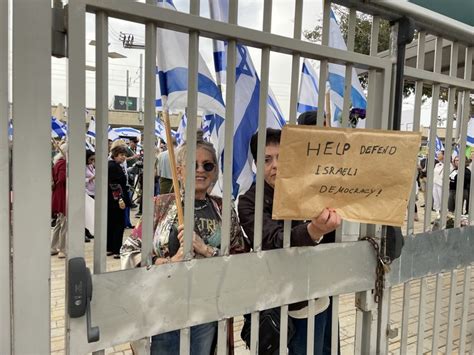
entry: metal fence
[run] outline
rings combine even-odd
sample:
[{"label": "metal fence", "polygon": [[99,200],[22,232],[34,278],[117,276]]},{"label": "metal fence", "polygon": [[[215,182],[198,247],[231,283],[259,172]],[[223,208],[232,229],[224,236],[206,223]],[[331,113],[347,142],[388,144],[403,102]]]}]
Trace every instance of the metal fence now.
[{"label": "metal fence", "polygon": [[[199,16],[199,1],[192,1],[189,14],[157,8],[154,1],[70,0],[67,12],[69,117],[78,118],[69,120],[68,195],[68,259],[84,256],[84,166],[85,104],[85,17],[88,12],[96,15],[96,154],[97,158],[96,227],[93,268],[92,324],[100,328],[100,341],[87,342],[86,317],[66,319],[66,350],[73,354],[87,353],[175,329],[181,329],[181,354],[189,353],[191,326],[218,320],[218,354],[228,352],[226,319],[252,312],[252,341],[250,353],[257,353],[258,311],[281,305],[282,329],[287,325],[288,304],[309,299],[309,313],[314,315],[314,298],[333,295],[333,345],[337,343],[338,295],[356,292],[356,319],[354,333],[354,352],[358,354],[385,354],[395,348],[401,353],[450,352],[455,347],[465,354],[470,336],[469,323],[473,315],[470,307],[471,264],[474,259],[473,226],[461,227],[463,173],[459,177],[453,228],[446,230],[449,169],[445,169],[439,232],[431,232],[431,207],[437,112],[440,90],[448,89],[447,142],[451,138],[455,109],[457,133],[464,152],[470,111],[470,94],[474,89],[472,78],[473,38],[471,29],[445,22],[441,15],[430,18],[407,5],[381,4],[353,1],[337,1],[350,7],[347,51],[328,47],[330,2],[324,1],[322,45],[301,40],[303,0],[295,0],[294,37],[290,38],[271,33],[272,0],[264,0],[263,30],[254,30],[237,25],[237,1],[229,1],[229,23],[218,22]],[[229,256],[231,193],[231,165],[224,167],[222,250],[226,253],[216,258],[151,267],[152,198],[144,198],[142,268],[107,273],[106,262],[108,86],[108,18],[115,18],[146,24],[145,63],[144,196],[152,196],[156,63],[156,27],[189,33],[188,121],[186,166],[195,167],[197,102],[198,51],[201,37],[228,41],[227,82],[235,81],[236,43],[262,49],[260,97],[266,98],[268,92],[270,53],[277,52],[292,56],[290,123],[295,123],[300,60],[306,57],[320,61],[320,93],[325,91],[329,62],[346,64],[343,118],[349,116],[352,67],[368,71],[367,127],[386,130],[392,126],[395,53],[392,45],[389,59],[376,55],[380,19],[394,19],[403,15],[414,16],[419,28],[417,40],[418,50],[416,67],[405,66],[405,80],[415,82],[415,109],[413,130],[419,130],[423,86],[430,86],[433,98],[424,222],[419,234],[413,224],[414,196],[410,202],[406,242],[402,255],[391,266],[382,300],[377,305],[372,301],[377,261],[370,245],[365,242],[343,242],[315,247],[290,248],[290,222],[285,222],[284,249],[262,252],[263,159],[258,159],[254,252]],[[50,352],[50,255],[50,178],[51,4],[46,0],[29,1],[0,1],[1,27],[0,48],[8,48],[9,5],[12,11],[12,83],[14,137],[12,151],[8,146],[9,51],[0,50],[0,187],[1,191],[0,222],[1,237],[1,289],[1,336],[0,353],[30,354]],[[369,56],[353,52],[356,10],[374,14]],[[441,73],[443,37],[436,37],[433,71],[426,70],[424,57],[426,33],[446,35],[451,47],[449,73]],[[226,92],[225,162],[231,160],[235,91],[234,85],[228,85]],[[187,192],[185,202],[185,255],[191,255],[194,194]],[[382,226],[360,225],[360,235],[383,236]],[[261,98],[259,127],[265,127],[267,101]],[[189,169],[185,189],[194,192],[194,169]],[[318,123],[323,122],[324,95],[319,95]],[[459,53],[464,56],[464,76],[457,78]],[[260,129],[258,156],[264,157],[264,132]],[[339,240],[358,225],[343,223]],[[308,335],[314,332],[314,316],[308,318]],[[10,207],[10,157],[12,161],[12,203]],[[418,305],[409,302],[419,287]],[[280,344],[287,344],[286,331],[281,331]],[[308,336],[307,349],[312,353],[313,336]],[[464,171],[466,162],[462,153],[459,170]],[[401,307],[401,317],[394,317],[395,307]],[[446,157],[451,155],[451,146],[446,144]],[[24,24],[35,24],[34,32]],[[391,44],[397,42],[394,29]],[[152,297],[159,289],[160,297]],[[396,336],[397,323],[401,335]],[[280,353],[287,353],[282,345]]]}]

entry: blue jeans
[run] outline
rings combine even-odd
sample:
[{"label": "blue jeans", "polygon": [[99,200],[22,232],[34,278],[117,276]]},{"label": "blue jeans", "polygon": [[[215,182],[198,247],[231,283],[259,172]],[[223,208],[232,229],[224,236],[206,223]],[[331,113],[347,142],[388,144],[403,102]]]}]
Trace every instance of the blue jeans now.
[{"label": "blue jeans", "polygon": [[[213,351],[214,338],[217,331],[217,322],[212,322],[191,327],[190,352],[191,355],[210,355]],[[179,355],[180,349],[180,331],[178,330],[153,336],[151,343],[151,355]]]},{"label": "blue jeans", "polygon": [[[307,318],[299,319],[290,317],[295,327],[295,333],[288,345],[289,355],[306,355],[307,345]],[[314,339],[314,355],[323,355],[323,349],[325,334],[328,311],[326,310],[321,313],[315,316]]]}]

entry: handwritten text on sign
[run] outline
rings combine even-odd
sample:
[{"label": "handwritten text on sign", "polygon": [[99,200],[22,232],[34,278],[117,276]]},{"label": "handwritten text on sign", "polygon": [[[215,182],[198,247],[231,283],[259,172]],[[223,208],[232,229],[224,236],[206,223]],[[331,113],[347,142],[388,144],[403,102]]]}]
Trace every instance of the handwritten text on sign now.
[{"label": "handwritten text on sign", "polygon": [[402,226],[412,187],[421,135],[417,133],[374,130],[344,129],[333,129],[303,126],[286,125],[283,129],[280,148],[273,214],[274,219],[309,219],[318,215],[325,207],[334,208],[344,219],[368,223]]}]

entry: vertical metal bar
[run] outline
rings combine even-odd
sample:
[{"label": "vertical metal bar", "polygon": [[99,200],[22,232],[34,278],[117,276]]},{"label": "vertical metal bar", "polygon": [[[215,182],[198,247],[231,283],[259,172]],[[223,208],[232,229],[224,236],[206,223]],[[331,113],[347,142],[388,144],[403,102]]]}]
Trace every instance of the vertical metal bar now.
[{"label": "vertical metal bar", "polygon": [[5,354],[11,354],[11,323],[12,319],[11,314],[11,260],[10,256],[11,246],[10,211],[10,152],[8,132],[9,122],[9,75],[8,54],[9,42],[8,38],[9,28],[9,1],[0,1],[0,22],[2,26],[0,33],[0,48],[4,48],[0,53],[0,234],[3,236],[0,239],[0,279],[3,285],[0,294],[0,327],[2,330],[0,333],[0,353]]},{"label": "vertical metal bar", "polygon": [[439,331],[440,325],[440,318],[442,298],[443,294],[442,292],[443,278],[442,274],[436,274],[436,286],[435,301],[433,325],[432,348],[432,354],[437,354],[438,352]]},{"label": "vertical metal bar", "polygon": [[307,349],[306,353],[309,354],[313,354],[314,352],[314,343],[315,321],[315,299],[310,299],[312,300],[308,300],[308,304],[307,309],[308,307],[307,329]]},{"label": "vertical metal bar", "polygon": [[459,349],[459,354],[466,354],[466,344],[467,326],[467,322],[469,310],[470,289],[471,277],[471,266],[469,266],[464,268],[463,293],[462,313],[461,318],[460,330]]},{"label": "vertical metal bar", "polygon": [[[428,229],[431,223],[431,215],[433,191],[434,169],[435,147],[435,139],[437,135],[437,127],[438,109],[440,89],[440,85],[435,83],[432,87],[432,100],[431,115],[429,141],[429,154],[427,160],[427,189],[425,205],[424,228],[424,232]],[[441,68],[442,50],[442,38],[438,37],[436,40],[434,68],[434,73],[439,73]]]},{"label": "vertical metal bar", "polygon": [[[232,161],[233,153],[233,136],[235,107],[236,53],[236,40],[229,40],[227,44],[227,61],[226,78],[227,82],[226,91],[226,112],[225,133],[224,162],[228,161]],[[227,164],[223,170],[223,204],[221,244],[220,255],[229,255],[230,251],[229,247],[230,243],[231,215],[231,209],[235,208],[232,203],[232,164]],[[228,332],[233,330],[227,327],[228,320],[224,320],[219,321],[218,334],[218,353],[227,354],[227,342]],[[232,24],[237,24],[238,10],[238,1],[236,0],[229,3],[229,8],[228,21]]]},{"label": "vertical metal bar", "polygon": [[[13,335],[12,350],[17,354],[50,353],[50,260],[49,247],[50,243],[51,163],[50,129],[51,99],[51,2],[47,0],[39,0],[34,2],[12,1],[13,24],[13,75],[12,84],[14,101],[13,106],[13,116],[15,120],[15,138],[13,144],[13,228],[13,282],[12,286],[13,302]],[[8,47],[3,47],[1,52],[8,51]],[[2,235],[6,240],[9,235]]]},{"label": "vertical metal bar", "polygon": [[259,312],[253,312],[251,315],[251,323],[250,350],[250,354],[253,355],[258,355],[258,348],[259,328]]},{"label": "vertical metal bar", "polygon": [[[456,92],[456,88],[449,87],[448,92],[448,100],[447,123],[445,141],[445,156],[449,159],[451,158],[452,146],[452,136],[454,117],[454,107]],[[449,185],[449,179],[450,169],[444,169],[443,174],[443,185],[444,187],[442,193],[441,222],[441,227],[443,230],[446,226],[447,211],[448,207]],[[453,42],[451,46],[450,67],[450,76],[455,77],[457,76],[458,58],[458,54],[459,46],[457,42]]]},{"label": "vertical metal bar", "polygon": [[423,354],[423,348],[425,336],[425,303],[426,291],[427,283],[425,278],[420,279],[420,290],[419,307],[418,324],[418,328],[417,335],[418,333],[417,344],[417,354]]},{"label": "vertical metal bar", "polygon": [[[373,290],[370,290],[356,293],[356,297],[355,300],[357,308],[357,320],[358,328],[356,328],[355,338],[355,354],[375,354],[377,350],[377,324],[375,311],[376,305],[374,302],[374,297]],[[375,235],[372,233],[368,235]],[[368,225],[364,225],[365,228]]]},{"label": "vertical metal bar", "polygon": [[[263,207],[264,177],[262,172],[264,171],[264,153],[266,137],[267,106],[269,74],[270,50],[269,48],[262,48],[261,69],[261,80],[259,100],[259,121],[257,158],[256,196],[255,209],[254,247],[253,247],[254,251],[261,251],[262,245],[262,229]],[[265,0],[264,5],[263,32],[271,32],[271,22],[272,0]]]},{"label": "vertical metal bar", "polygon": [[[68,223],[66,244],[68,260],[75,257],[84,257],[85,199],[85,188],[84,184],[85,178],[84,158],[85,120],[85,93],[86,89],[85,66],[85,5],[82,0],[69,3],[68,30],[68,54],[69,58],[68,95],[69,112],[67,116],[71,118],[68,123],[68,152],[67,209],[67,220],[75,223]],[[85,317],[77,318],[70,318],[66,314],[66,353],[73,353],[77,343],[84,340],[78,335],[86,331]],[[67,276],[68,268],[66,263],[66,274]],[[66,276],[66,286],[69,280]],[[66,299],[68,297],[66,288]]]},{"label": "vertical metal bar", "polygon": [[224,320],[220,320],[218,323],[218,327],[217,332],[218,330],[217,349],[217,354],[222,355],[226,355],[228,354],[227,341],[227,333],[229,330],[227,326],[229,320],[225,319]]},{"label": "vertical metal bar", "polygon": [[331,331],[331,353],[332,355],[336,355],[338,354],[339,332],[339,297],[340,296],[336,295],[332,297],[332,311],[331,318],[332,316]]},{"label": "vertical metal bar", "polygon": [[[375,114],[376,102],[375,98],[377,91],[377,79],[376,81],[377,71],[374,69],[369,69],[368,84],[368,98],[367,103],[366,122],[366,126],[369,126],[371,121],[375,120]],[[371,30],[370,51],[370,56],[376,56],[378,52],[378,41],[380,25],[380,19],[378,16],[374,16],[373,18]]]},{"label": "vertical metal bar", "polygon": [[[195,182],[196,143],[197,131],[198,82],[199,64],[199,33],[192,30],[189,34],[188,61],[188,93],[187,100],[186,157],[185,205],[184,212],[185,219],[184,228],[184,252],[186,261],[192,259],[192,239],[194,227]],[[180,336],[180,355],[188,355],[190,352],[190,328],[181,329]],[[199,15],[200,0],[190,2],[190,13],[194,15]]]},{"label": "vertical metal bar", "polygon": [[96,13],[96,132],[95,143],[96,153],[96,178],[94,235],[94,273],[101,273],[106,271],[107,223],[107,214],[108,202],[107,198],[108,176],[108,16],[103,12]]},{"label": "vertical metal bar", "polygon": [[362,334],[363,318],[363,314],[364,312],[358,308],[356,308],[356,319],[355,323],[354,344],[354,355],[361,355],[362,353]]},{"label": "vertical metal bar", "polygon": [[[317,125],[323,126],[324,119],[325,105],[326,86],[326,82],[328,77],[328,60],[325,59],[320,61],[320,68],[319,79],[318,88],[319,86],[318,104]],[[323,18],[322,41],[322,45],[328,45],[329,43],[330,13],[331,9],[331,4],[329,0],[323,0]]]},{"label": "vertical metal bar", "polygon": [[385,288],[384,291],[383,296],[378,305],[378,333],[377,335],[378,339],[378,343],[377,347],[378,351],[377,353],[382,355],[388,353],[388,333],[390,312],[391,288]]},{"label": "vertical metal bar", "polygon": [[[95,180],[96,184],[94,211],[94,255],[93,262],[94,266],[93,271],[96,274],[106,272],[107,224],[107,214],[108,202],[107,198],[108,176],[108,15],[104,12],[96,12],[96,80],[95,84],[96,96],[96,134],[95,138],[96,170],[96,176]],[[102,355],[106,352],[103,350],[92,353],[95,355]]]},{"label": "vertical metal bar", "polygon": [[[455,216],[454,227],[459,227],[460,225],[461,214],[463,209],[463,203],[464,177],[466,162],[466,157],[464,153],[466,151],[467,133],[467,127],[470,117],[471,106],[470,97],[470,91],[465,91],[464,94],[463,107],[461,125],[460,150],[458,175],[456,192],[455,203],[456,208],[455,211]],[[474,47],[470,47],[466,49],[465,56],[465,63],[472,63],[474,50]],[[465,65],[464,78],[466,80],[471,80],[472,70],[472,65]]]},{"label": "vertical metal bar", "polygon": [[[351,104],[352,78],[353,64],[346,64],[345,69],[344,97],[343,101],[342,120],[341,127],[347,127],[348,122],[349,118],[349,111]],[[356,11],[354,8],[350,8],[349,15],[348,29],[347,42],[347,51],[354,51],[355,30],[356,22]]]},{"label": "vertical metal bar", "polygon": [[153,197],[154,193],[154,178],[155,156],[155,134],[156,106],[155,108],[156,88],[156,25],[152,23],[147,23],[145,29],[146,33],[145,50],[145,98],[144,121],[144,143],[143,187],[142,198],[143,207],[142,222],[142,266],[147,265],[151,265],[152,249],[154,209]]},{"label": "vertical metal bar", "polygon": [[450,294],[449,299],[448,318],[447,329],[446,350],[446,354],[452,354],[453,333],[455,314],[456,295],[457,281],[457,276],[458,270],[452,270],[451,273]]},{"label": "vertical metal bar", "polygon": [[[299,80],[300,55],[296,52],[292,57],[292,70],[290,90],[290,123],[295,125],[296,121]],[[281,306],[280,320],[280,338],[279,351],[281,355],[287,354],[287,347],[288,339],[287,335],[288,323],[288,305]],[[302,26],[303,0],[297,0],[295,3],[294,28],[293,39],[301,40]],[[283,248],[289,248],[291,245],[291,221],[287,220],[284,223],[283,244]]]},{"label": "vertical metal bar", "polygon": [[409,315],[410,305],[411,289],[411,285],[409,281],[404,284],[403,303],[402,319],[401,328],[400,351],[400,355],[407,355],[408,330],[409,326]]}]

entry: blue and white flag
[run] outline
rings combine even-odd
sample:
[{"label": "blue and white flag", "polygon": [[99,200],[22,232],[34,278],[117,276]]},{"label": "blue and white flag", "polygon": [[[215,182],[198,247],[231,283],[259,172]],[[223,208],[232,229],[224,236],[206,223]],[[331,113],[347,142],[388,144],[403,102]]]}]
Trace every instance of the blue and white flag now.
[{"label": "blue and white flag", "polygon": [[445,151],[443,143],[439,137],[437,136],[436,135],[435,142],[435,152],[437,153],[441,151]]},{"label": "blue and white flag", "polygon": [[130,127],[119,127],[113,129],[119,136],[124,137],[131,137],[140,138],[141,136],[141,131],[137,129]]},{"label": "blue and white flag", "polygon": [[[226,67],[227,63],[226,52],[226,46],[224,41],[219,41],[213,40],[213,45],[214,67],[216,74],[216,80],[218,85],[225,84],[226,80]],[[228,22],[228,0],[221,1],[217,2],[213,0],[210,0],[210,7],[211,19],[217,20],[223,22]]]},{"label": "blue and white flag", "polygon": [[186,114],[183,114],[181,118],[180,123],[176,132],[175,139],[176,137],[176,142],[178,147],[185,143],[186,139],[186,134],[187,118]]},{"label": "blue and white flag", "polygon": [[120,138],[119,134],[112,128],[109,125],[108,130],[108,140],[114,141]]},{"label": "blue and white flag", "polygon": [[[163,123],[158,116],[155,121],[155,136],[159,138],[167,144],[166,131],[165,127]],[[176,132],[173,130],[171,130],[171,135],[172,137],[176,137]]]},{"label": "blue and white flag", "polygon": [[[157,62],[159,73],[159,79],[161,94],[167,98],[167,105],[169,109],[183,110],[187,107],[188,73],[188,46],[189,38],[188,34],[159,28],[157,31]],[[198,79],[198,108],[205,112],[212,112],[224,116],[225,114],[225,107],[221,92],[214,80],[203,58],[199,54]],[[172,0],[158,0],[158,5],[164,8],[175,10]]]},{"label": "blue and white flag", "polygon": [[[340,127],[342,120],[342,116],[345,76],[345,66],[331,63],[328,66],[328,78],[330,85],[331,113],[331,126],[336,127]],[[352,108],[366,109],[367,101],[355,69],[353,69],[351,83],[352,83],[351,96]],[[330,20],[329,47],[347,50],[341,31],[336,19],[334,12],[331,9]],[[356,128],[365,128],[365,120],[359,120]]]},{"label": "blue and white flag", "polygon": [[[249,145],[251,137],[258,130],[260,81],[246,46],[237,43],[236,73],[235,94],[235,104],[233,150],[233,193],[234,197],[247,191],[253,183],[254,179],[253,158],[250,152]],[[266,126],[273,128],[280,128],[286,123],[281,110],[270,87],[268,88],[267,111],[267,119]],[[212,19],[228,23],[228,0],[209,0]],[[221,58],[222,62],[214,65],[224,71],[226,54],[216,53],[214,58]],[[214,46],[217,48],[223,48],[219,46]],[[221,131],[224,125],[221,125]]]},{"label": "blue and white flag", "polygon": [[85,142],[85,146],[87,150],[89,150],[93,152],[95,152],[95,148],[91,143],[86,140]]},{"label": "blue and white flag", "polygon": [[474,146],[474,116],[471,116],[468,122],[467,135],[467,142],[466,142],[468,146]]},{"label": "blue and white flag", "polygon": [[317,110],[318,104],[318,92],[319,94],[318,83],[319,79],[317,74],[310,62],[309,59],[305,58],[302,65],[302,69],[297,108],[297,113],[300,114],[304,112]]},{"label": "blue and white flag", "polygon": [[51,133],[53,138],[61,138],[67,136],[67,125],[54,117],[51,117]]},{"label": "blue and white flag", "polygon": [[94,117],[91,117],[86,134],[86,136],[90,137],[95,139],[96,137],[96,125]]}]

